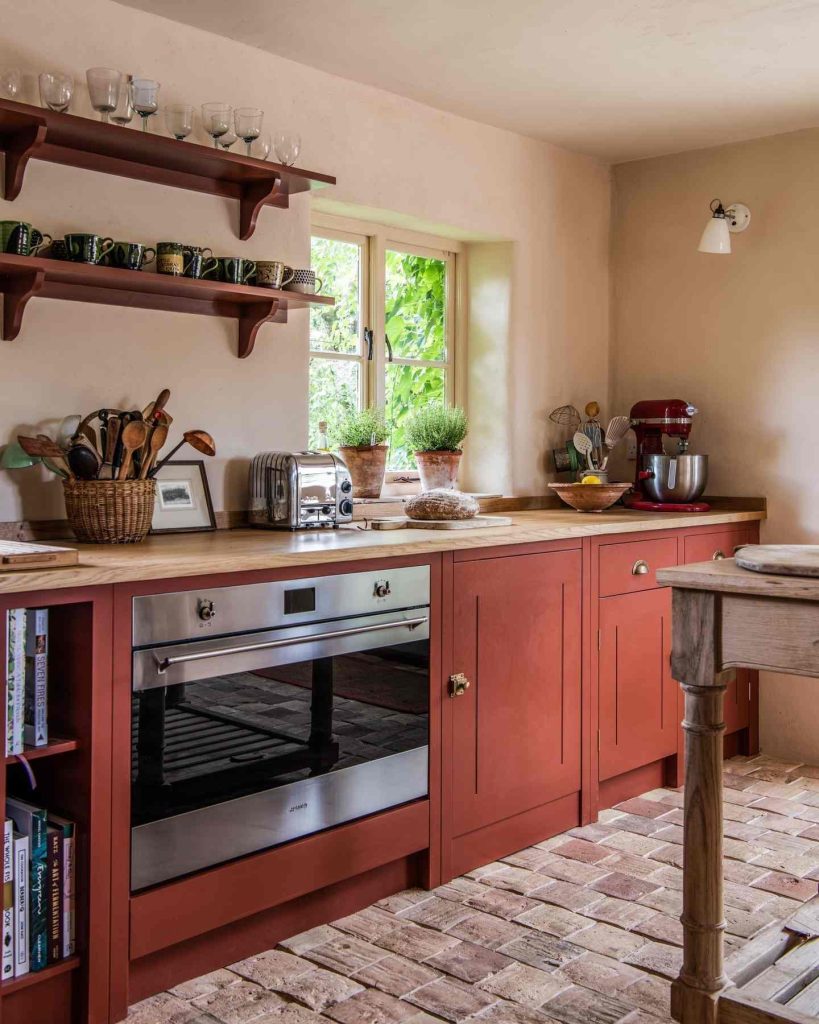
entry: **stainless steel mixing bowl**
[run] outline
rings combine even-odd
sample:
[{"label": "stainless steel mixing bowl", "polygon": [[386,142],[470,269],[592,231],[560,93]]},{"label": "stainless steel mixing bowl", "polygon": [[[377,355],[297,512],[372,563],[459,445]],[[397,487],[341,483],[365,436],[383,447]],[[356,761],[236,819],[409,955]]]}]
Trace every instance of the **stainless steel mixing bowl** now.
[{"label": "stainless steel mixing bowl", "polygon": [[703,493],[707,484],[708,466],[708,455],[681,454],[676,456],[664,455],[643,455],[641,468],[649,474],[643,481],[643,489],[648,499],[656,502],[671,503],[687,503],[697,501]]}]

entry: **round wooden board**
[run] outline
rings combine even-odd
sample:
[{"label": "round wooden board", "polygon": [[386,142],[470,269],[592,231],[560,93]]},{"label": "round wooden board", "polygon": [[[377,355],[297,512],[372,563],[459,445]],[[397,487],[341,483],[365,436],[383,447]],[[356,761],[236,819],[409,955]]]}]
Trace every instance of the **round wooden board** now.
[{"label": "round wooden board", "polygon": [[735,556],[735,562],[740,567],[757,572],[779,575],[819,577],[819,545],[750,545],[740,549]]}]

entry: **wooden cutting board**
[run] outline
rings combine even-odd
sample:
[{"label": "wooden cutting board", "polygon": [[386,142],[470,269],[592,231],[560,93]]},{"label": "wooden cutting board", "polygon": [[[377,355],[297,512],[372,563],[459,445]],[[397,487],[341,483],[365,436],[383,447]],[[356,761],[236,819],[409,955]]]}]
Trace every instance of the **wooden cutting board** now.
[{"label": "wooden cutting board", "polygon": [[750,545],[740,549],[735,556],[735,562],[740,567],[757,572],[778,575],[813,577],[819,577],[819,545]]},{"label": "wooden cutting board", "polygon": [[413,520],[405,516],[385,517],[371,520],[372,529],[383,530],[392,530],[408,528],[416,529],[457,530],[512,526],[512,520],[508,517],[485,515],[477,515],[473,518],[461,520]]},{"label": "wooden cutting board", "polygon": [[51,568],[77,565],[78,561],[78,550],[71,548],[0,540],[0,572],[31,570],[42,568]]}]

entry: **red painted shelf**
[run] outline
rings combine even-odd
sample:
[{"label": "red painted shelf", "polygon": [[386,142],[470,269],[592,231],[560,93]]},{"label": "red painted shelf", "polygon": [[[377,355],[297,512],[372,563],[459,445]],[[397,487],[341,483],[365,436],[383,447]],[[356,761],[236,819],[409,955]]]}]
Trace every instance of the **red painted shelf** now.
[{"label": "red painted shelf", "polygon": [[[79,748],[79,741],[72,739],[62,739],[56,738],[49,741],[47,745],[39,747],[25,747],[22,755],[29,761],[58,755],[75,751]],[[6,765],[12,765],[18,763],[18,755],[10,755],[5,758]]]},{"label": "red painted shelf", "polygon": [[33,296],[234,318],[238,320],[238,356],[243,359],[252,352],[259,327],[266,322],[286,322],[288,309],[302,308],[311,304],[332,305],[335,301],[331,297],[187,278],[142,271],[134,271],[66,261],[0,254],[0,292],[4,295],[2,333],[3,340],[13,340],[19,333],[26,305]]},{"label": "red painted shelf", "polygon": [[7,200],[15,200],[20,193],[28,159],[37,159],[180,188],[239,199],[240,208],[239,238],[246,239],[252,236],[260,210],[265,206],[288,208],[290,195],[336,184],[336,179],[330,175],[268,162],[194,143],[183,142],[167,137],[3,99],[0,103],[0,148],[5,154],[4,195]]},{"label": "red painted shelf", "polygon": [[27,973],[21,977],[0,983],[0,996],[4,997],[48,980],[68,972],[74,971],[80,967],[81,962],[80,958],[75,956],[58,962],[40,971]]}]

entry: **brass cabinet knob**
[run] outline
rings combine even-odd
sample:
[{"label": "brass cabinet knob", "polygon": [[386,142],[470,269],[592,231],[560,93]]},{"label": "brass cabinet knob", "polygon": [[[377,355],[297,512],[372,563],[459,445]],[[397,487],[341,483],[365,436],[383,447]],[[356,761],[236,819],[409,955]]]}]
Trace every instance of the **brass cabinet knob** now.
[{"label": "brass cabinet knob", "polygon": [[470,682],[464,673],[457,673],[449,677],[448,684],[449,697],[455,697],[462,696],[470,686]]},{"label": "brass cabinet knob", "polygon": [[722,560],[726,557],[724,553],[720,548],[714,551],[712,556],[712,560],[716,561],[718,560]]},{"label": "brass cabinet knob", "polygon": [[645,575],[649,573],[650,570],[647,562],[641,559],[635,562],[631,570],[631,574],[635,576]]}]

